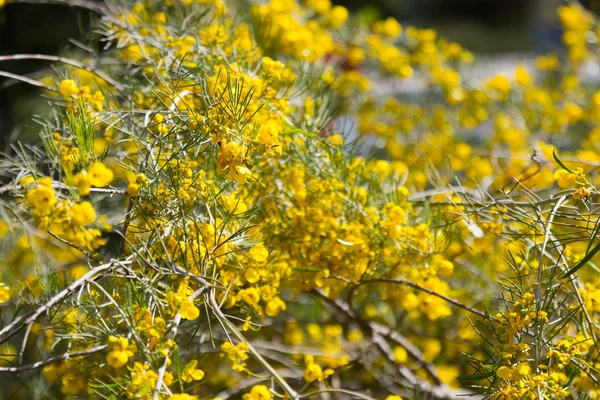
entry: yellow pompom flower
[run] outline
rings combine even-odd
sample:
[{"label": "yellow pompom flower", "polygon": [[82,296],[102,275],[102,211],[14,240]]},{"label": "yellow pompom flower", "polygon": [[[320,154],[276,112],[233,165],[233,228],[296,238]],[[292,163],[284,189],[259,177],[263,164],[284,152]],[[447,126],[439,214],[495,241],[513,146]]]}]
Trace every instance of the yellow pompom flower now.
[{"label": "yellow pompom flower", "polygon": [[180,306],[179,312],[183,319],[184,318],[190,320],[194,320],[198,318],[200,312],[199,310],[191,299],[187,298],[188,299],[183,300]]},{"label": "yellow pompom flower", "polygon": [[385,21],[379,21],[374,25],[373,29],[376,33],[388,36],[392,38],[397,38],[401,34],[402,30],[401,26],[396,19],[392,17],[388,17]]},{"label": "yellow pompom flower", "polygon": [[115,368],[119,368],[127,364],[129,357],[133,356],[133,352],[129,351],[129,343],[126,337],[117,337],[111,336],[108,340],[108,346],[109,352],[106,357],[107,364]]},{"label": "yellow pompom flower", "polygon": [[93,186],[101,188],[107,186],[113,179],[114,175],[112,170],[106,167],[103,163],[97,161],[92,164],[87,173],[88,182]]},{"label": "yellow pompom flower", "polygon": [[408,355],[406,349],[400,346],[396,346],[393,351],[394,357],[395,362],[399,364],[405,363],[408,359]]},{"label": "yellow pompom flower", "polygon": [[69,97],[75,94],[79,93],[79,89],[77,85],[74,80],[68,79],[60,82],[59,89],[58,89],[60,94],[65,97]]},{"label": "yellow pompom flower", "polygon": [[501,378],[503,379],[510,380],[512,379],[512,369],[506,366],[502,366],[496,371],[496,375]]},{"label": "yellow pompom flower", "polygon": [[96,213],[94,208],[92,204],[87,201],[82,202],[74,204],[70,209],[69,214],[71,219],[71,223],[76,226],[85,226],[90,224],[94,222],[96,218]]},{"label": "yellow pompom flower", "polygon": [[0,304],[3,303],[7,302],[10,298],[10,294],[9,287],[4,284],[5,283],[0,283]]},{"label": "yellow pompom flower", "polygon": [[27,198],[28,204],[32,207],[38,212],[42,214],[46,214],[53,210],[57,202],[54,190],[50,187],[46,186],[42,186],[35,188],[28,192]]},{"label": "yellow pompom flower", "polygon": [[262,243],[260,243],[256,245],[248,252],[248,257],[253,260],[259,263],[265,263],[269,255],[268,251]]},{"label": "yellow pompom flower", "polygon": [[396,395],[390,395],[388,396],[387,396],[385,400],[402,400],[402,398],[400,396]]},{"label": "yellow pompom flower", "polygon": [[139,195],[140,191],[140,186],[139,184],[134,182],[135,183],[130,183],[127,188],[127,194],[132,197],[135,197]]},{"label": "yellow pompom flower", "polygon": [[349,14],[348,10],[342,6],[334,6],[328,14],[327,19],[331,27],[336,28],[341,26],[345,24],[348,18]]},{"label": "yellow pompom flower", "polygon": [[272,397],[270,390],[264,385],[256,385],[251,389],[250,393],[248,393],[243,396],[243,400],[270,400]]}]

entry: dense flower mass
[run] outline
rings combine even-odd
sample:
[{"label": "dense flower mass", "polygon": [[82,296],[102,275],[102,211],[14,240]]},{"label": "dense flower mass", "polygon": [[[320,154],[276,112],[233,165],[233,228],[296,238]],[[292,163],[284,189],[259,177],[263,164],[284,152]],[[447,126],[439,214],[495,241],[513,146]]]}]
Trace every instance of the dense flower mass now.
[{"label": "dense flower mass", "polygon": [[[141,2],[122,1],[92,8],[99,15],[94,28],[104,50],[92,60],[55,66],[56,73],[36,83],[47,88],[51,101],[40,128],[40,145],[20,145],[0,163],[12,180],[0,188],[0,398],[172,399],[421,399],[457,399],[469,394],[491,399],[595,399],[599,397],[600,279],[597,274],[598,192],[600,86],[582,72],[600,63],[600,25],[591,13],[575,3],[558,8],[557,18],[563,28],[563,50],[517,66],[513,73],[477,80],[466,73],[475,56],[458,44],[442,39],[434,30],[403,26],[392,17],[371,24],[326,0],[277,0],[241,2],[218,0],[157,0]],[[419,88],[419,96],[387,90],[409,82]]]}]

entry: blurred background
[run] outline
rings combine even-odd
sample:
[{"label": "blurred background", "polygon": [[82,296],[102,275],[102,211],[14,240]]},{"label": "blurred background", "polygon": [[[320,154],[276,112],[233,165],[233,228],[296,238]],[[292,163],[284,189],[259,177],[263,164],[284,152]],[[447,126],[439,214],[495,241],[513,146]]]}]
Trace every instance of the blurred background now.
[{"label": "blurred background", "polygon": [[[557,0],[334,0],[335,3],[343,5],[355,12],[363,13],[368,19],[391,16],[396,17],[402,24],[434,28],[447,39],[458,42],[474,53],[476,58],[499,64],[515,58],[523,58],[522,53],[539,54],[552,50],[559,46],[561,33],[554,17],[555,8],[565,1]],[[35,53],[55,55],[67,48],[75,46],[73,40],[81,42],[93,16],[84,10],[57,5],[39,4],[6,4],[0,11],[0,55],[24,53]],[[36,89],[28,85],[0,77],[0,150],[4,150],[6,143],[17,137],[26,140],[27,130],[34,130],[35,126],[31,119],[33,111],[45,100],[36,95]],[[43,75],[49,71],[50,62],[24,61],[2,61],[0,71],[13,72],[34,77]],[[600,0],[581,1],[584,6],[596,13],[600,12]]]}]

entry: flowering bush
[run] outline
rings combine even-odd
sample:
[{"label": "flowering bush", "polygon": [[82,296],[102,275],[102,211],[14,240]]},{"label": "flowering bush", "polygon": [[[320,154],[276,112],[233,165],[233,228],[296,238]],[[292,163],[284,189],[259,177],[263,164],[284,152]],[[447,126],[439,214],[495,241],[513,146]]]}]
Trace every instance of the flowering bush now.
[{"label": "flowering bush", "polygon": [[[600,280],[597,272],[598,190],[600,90],[588,71],[599,64],[600,24],[576,3],[558,9],[565,51],[536,58],[535,65],[521,65],[510,76],[499,75],[483,82],[467,78],[473,54],[428,29],[404,28],[392,17],[368,26],[328,0],[245,2],[201,0],[90,3],[78,0],[70,4],[99,13],[94,29],[105,49],[100,53],[57,58],[56,73],[41,80],[10,75],[48,90],[50,103],[40,123],[39,145],[18,144],[1,160],[7,184],[1,187],[0,350],[0,398],[180,399],[248,399],[453,399],[468,395],[494,399],[593,399],[599,397]],[[418,96],[401,90],[408,81],[418,88]],[[53,58],[40,55],[14,55],[18,58]]]}]

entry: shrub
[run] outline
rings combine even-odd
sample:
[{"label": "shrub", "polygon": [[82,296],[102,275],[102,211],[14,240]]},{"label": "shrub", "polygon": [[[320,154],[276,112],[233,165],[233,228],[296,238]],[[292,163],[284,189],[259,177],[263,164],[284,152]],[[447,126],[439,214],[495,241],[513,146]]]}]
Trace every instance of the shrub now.
[{"label": "shrub", "polygon": [[270,399],[417,398],[452,399],[465,394],[494,399],[592,399],[600,395],[597,336],[600,319],[600,284],[594,263],[598,250],[597,179],[600,95],[586,71],[598,64],[599,27],[592,15],[575,3],[558,9],[565,49],[482,82],[469,77],[472,54],[429,29],[403,28],[392,18],[369,25],[327,0],[272,0],[260,3],[207,0],[98,4],[79,0],[72,4],[99,13],[93,32],[105,48],[102,52],[55,58],[41,55],[14,55],[2,59],[38,57],[58,61],[56,73],[41,80],[12,76],[48,90],[49,106],[40,119],[40,144],[16,144],[2,162],[8,183],[2,187],[0,238],[4,257],[0,271],[1,398],[185,399],[216,398]]}]

